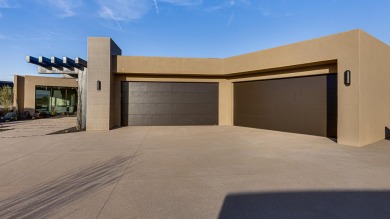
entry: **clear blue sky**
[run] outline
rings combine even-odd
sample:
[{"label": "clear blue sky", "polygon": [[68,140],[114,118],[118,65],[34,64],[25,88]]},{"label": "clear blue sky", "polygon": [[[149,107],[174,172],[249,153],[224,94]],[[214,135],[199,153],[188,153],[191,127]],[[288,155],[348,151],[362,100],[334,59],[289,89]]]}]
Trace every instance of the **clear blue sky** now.
[{"label": "clear blue sky", "polygon": [[112,38],[122,49],[124,55],[186,57],[226,57],[301,41],[359,28],[364,30],[390,45],[390,0],[222,0],[75,0],[0,0],[0,80],[13,80],[12,74],[36,74],[36,67],[25,62],[25,55],[39,56],[78,57],[87,58],[87,36],[107,36]]}]

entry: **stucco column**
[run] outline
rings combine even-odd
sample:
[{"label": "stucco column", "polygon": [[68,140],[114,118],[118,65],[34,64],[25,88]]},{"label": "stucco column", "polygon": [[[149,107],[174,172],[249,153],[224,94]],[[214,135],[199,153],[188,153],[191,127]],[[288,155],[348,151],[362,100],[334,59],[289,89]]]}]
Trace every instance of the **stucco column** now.
[{"label": "stucco column", "polygon": [[233,84],[231,81],[227,80],[222,80],[219,84],[219,125],[233,125]]},{"label": "stucco column", "polygon": [[[24,107],[25,88],[25,79],[23,76],[15,75],[14,76],[14,86],[13,90],[14,94],[14,101],[13,99],[15,110],[19,112],[23,112],[25,110]],[[36,112],[31,112],[30,110],[30,113],[34,113]]]},{"label": "stucco column", "polygon": [[[360,86],[359,43],[359,31],[354,31],[356,32],[347,33],[345,38],[334,45],[337,54],[340,58],[338,60],[338,135],[337,142],[340,144],[352,146],[360,146],[359,123],[359,115],[360,111],[359,104]],[[344,83],[344,73],[347,69],[351,71],[351,85],[347,87]]]},{"label": "stucco column", "polygon": [[[115,94],[114,89],[115,85],[112,70],[112,55],[121,55],[121,49],[109,38],[90,37],[88,40],[88,69],[87,84],[88,88],[87,99],[87,130],[110,130],[115,124],[113,121],[113,114],[115,113],[112,109],[116,106],[111,106],[114,101]],[[101,87],[100,91],[97,88],[97,82],[100,81]]]}]

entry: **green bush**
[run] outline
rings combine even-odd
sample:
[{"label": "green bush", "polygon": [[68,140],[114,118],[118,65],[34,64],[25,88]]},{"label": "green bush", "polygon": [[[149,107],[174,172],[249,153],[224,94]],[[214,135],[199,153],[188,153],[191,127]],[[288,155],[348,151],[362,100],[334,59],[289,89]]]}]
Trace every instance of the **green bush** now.
[{"label": "green bush", "polygon": [[2,105],[4,113],[11,111],[13,103],[13,91],[11,87],[7,85],[6,86],[0,87],[0,105]]}]

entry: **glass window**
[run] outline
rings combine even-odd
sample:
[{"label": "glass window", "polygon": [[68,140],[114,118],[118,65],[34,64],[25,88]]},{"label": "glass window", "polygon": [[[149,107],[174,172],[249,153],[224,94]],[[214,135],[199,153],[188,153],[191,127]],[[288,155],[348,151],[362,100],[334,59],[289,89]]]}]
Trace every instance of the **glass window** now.
[{"label": "glass window", "polygon": [[76,113],[77,109],[77,89],[68,89],[67,92],[67,99],[68,111],[71,115],[72,114]]},{"label": "glass window", "polygon": [[49,112],[53,115],[65,113],[67,112],[67,107],[66,92],[66,88],[62,88],[58,87],[59,88],[52,89],[51,104],[51,112]]},{"label": "glass window", "polygon": [[36,103],[35,110],[39,112],[45,112],[52,115],[63,114],[72,114],[76,113],[77,109],[77,88],[59,87],[36,86]]},{"label": "glass window", "polygon": [[36,105],[35,110],[39,112],[44,112],[49,113],[50,99],[50,90],[46,90],[48,89],[44,87],[37,87],[36,90]]}]

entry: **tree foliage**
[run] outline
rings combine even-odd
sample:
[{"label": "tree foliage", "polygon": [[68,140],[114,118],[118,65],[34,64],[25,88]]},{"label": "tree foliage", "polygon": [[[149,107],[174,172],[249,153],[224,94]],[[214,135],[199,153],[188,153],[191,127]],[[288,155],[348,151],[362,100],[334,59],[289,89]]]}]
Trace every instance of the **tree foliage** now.
[{"label": "tree foliage", "polygon": [[5,112],[9,112],[11,110],[13,102],[13,91],[11,87],[7,85],[5,86],[0,87],[0,105],[2,105],[4,113]]}]

